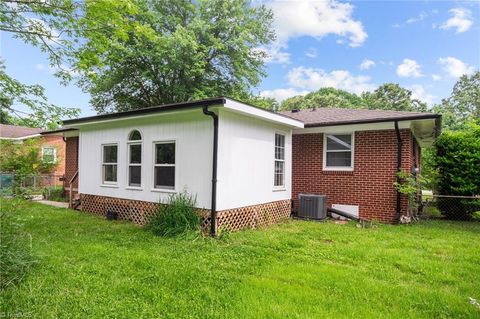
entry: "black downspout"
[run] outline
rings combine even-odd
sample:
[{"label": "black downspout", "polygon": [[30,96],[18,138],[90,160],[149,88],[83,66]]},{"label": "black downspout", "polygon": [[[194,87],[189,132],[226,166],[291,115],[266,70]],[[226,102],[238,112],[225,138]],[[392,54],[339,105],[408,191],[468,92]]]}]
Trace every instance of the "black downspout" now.
[{"label": "black downspout", "polygon": [[[399,174],[401,171],[402,149],[402,141],[400,132],[398,124],[398,121],[395,121],[394,123],[396,135],[397,137],[397,175],[396,179],[397,183],[401,183]],[[399,190],[397,188],[396,205],[396,218],[398,222],[400,220],[401,210],[401,194]]]},{"label": "black downspout", "polygon": [[217,213],[216,208],[216,203],[217,175],[217,171],[218,137],[218,116],[213,112],[208,110],[208,106],[203,106],[203,112],[204,114],[213,118],[214,129],[213,144],[213,157],[212,178],[211,201],[211,222],[210,235],[214,238],[216,235],[216,217]]}]

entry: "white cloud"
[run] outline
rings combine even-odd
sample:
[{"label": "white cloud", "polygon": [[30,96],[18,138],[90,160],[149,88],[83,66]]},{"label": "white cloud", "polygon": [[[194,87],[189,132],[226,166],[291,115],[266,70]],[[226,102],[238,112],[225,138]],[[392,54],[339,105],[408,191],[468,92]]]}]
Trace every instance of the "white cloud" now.
[{"label": "white cloud", "polygon": [[369,59],[364,59],[360,65],[359,68],[362,70],[367,70],[376,65],[377,64],[373,61]]},{"label": "white cloud", "polygon": [[42,71],[46,69],[46,66],[44,64],[40,63],[39,63],[35,65],[35,69],[39,71]]},{"label": "white cloud", "polygon": [[362,45],[366,39],[367,35],[361,22],[352,18],[353,6],[348,3],[341,3],[334,0],[318,1],[283,1],[271,2],[267,5],[273,10],[275,19],[274,25],[279,43],[286,44],[290,38],[305,36],[309,36],[319,38],[332,34],[348,38],[350,42],[350,46],[355,47]]},{"label": "white cloud", "polygon": [[309,91],[305,90],[298,90],[294,88],[285,88],[287,89],[283,89],[265,90],[261,92],[260,91],[260,96],[265,97],[274,98],[278,101],[281,102],[286,99],[294,96],[301,95],[305,95],[309,93]]},{"label": "white cloud", "polygon": [[310,58],[316,58],[318,55],[317,50],[315,48],[311,48],[305,52],[305,55]]},{"label": "white cloud", "polygon": [[432,80],[437,81],[441,80],[442,78],[441,76],[437,74],[433,74],[432,76]]},{"label": "white cloud", "polygon": [[432,104],[434,102],[435,96],[428,93],[425,88],[421,85],[413,85],[409,88],[412,92],[412,98],[415,99],[425,102],[428,104]]},{"label": "white cloud", "polygon": [[349,71],[343,70],[335,70],[330,72],[326,72],[321,69],[307,68],[302,66],[290,70],[287,76],[289,82],[291,86],[308,90],[317,90],[322,87],[332,87],[345,90],[350,92],[359,94],[365,91],[372,91],[376,86],[370,82],[370,77],[366,76],[354,76]]},{"label": "white cloud", "polygon": [[[270,58],[265,61],[269,63],[280,63],[284,64],[290,62],[290,55],[285,51],[288,47],[288,43],[290,39],[307,36],[319,39],[325,36],[333,34],[343,38],[347,38],[351,47],[356,47],[361,46],[368,36],[361,22],[353,19],[352,15],[354,7],[348,3],[342,3],[335,0],[313,1],[304,0],[300,1],[272,1],[265,4],[272,9],[274,14],[274,28],[276,32],[277,40],[269,48],[262,48],[269,53]],[[337,43],[343,43],[343,41],[337,39]]]},{"label": "white cloud", "polygon": [[418,15],[418,16],[410,18],[405,21],[406,24],[411,24],[422,21],[423,20],[428,16],[425,12],[423,12]]},{"label": "white cloud", "polygon": [[420,68],[421,68],[419,64],[414,60],[408,59],[404,59],[402,64],[398,65],[397,69],[396,71],[398,76],[403,77],[421,77],[422,75]]},{"label": "white cloud", "polygon": [[440,58],[438,59],[438,63],[443,66],[444,71],[448,73],[451,76],[457,78],[465,74],[470,74],[474,72],[474,67],[469,65],[458,59],[454,57],[443,57],[445,58]]},{"label": "white cloud", "polygon": [[447,20],[444,24],[440,25],[440,28],[447,30],[452,28],[456,29],[456,33],[461,33],[469,30],[473,23],[472,15],[471,11],[465,8],[454,8],[449,11],[452,17]]}]

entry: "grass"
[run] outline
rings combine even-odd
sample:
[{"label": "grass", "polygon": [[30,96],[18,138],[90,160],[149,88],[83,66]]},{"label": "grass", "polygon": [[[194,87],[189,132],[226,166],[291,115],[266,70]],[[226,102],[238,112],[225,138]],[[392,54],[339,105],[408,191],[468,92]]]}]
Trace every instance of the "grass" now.
[{"label": "grass", "polygon": [[33,238],[33,248],[39,262],[34,270],[17,286],[0,293],[3,315],[24,314],[37,318],[329,318],[426,318],[471,318],[480,316],[480,308],[470,302],[470,297],[480,301],[480,223],[437,221],[424,222],[411,226],[395,226],[381,225],[376,228],[357,228],[355,224],[339,225],[329,222],[324,223],[293,221],[263,230],[236,232],[215,240],[208,238],[161,238],[127,222],[109,222],[94,216],[69,210],[30,203],[18,210]]}]

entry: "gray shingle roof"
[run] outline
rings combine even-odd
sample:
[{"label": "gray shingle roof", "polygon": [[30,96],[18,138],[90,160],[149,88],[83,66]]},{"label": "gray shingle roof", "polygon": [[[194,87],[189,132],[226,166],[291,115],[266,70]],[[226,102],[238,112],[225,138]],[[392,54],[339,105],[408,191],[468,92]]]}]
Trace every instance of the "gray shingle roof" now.
[{"label": "gray shingle roof", "polygon": [[360,123],[370,123],[391,121],[398,120],[408,120],[430,118],[437,118],[441,116],[433,113],[419,112],[389,111],[379,110],[356,109],[328,108],[319,108],[315,109],[305,109],[294,111],[284,111],[279,113],[305,123],[305,127],[325,126]]}]

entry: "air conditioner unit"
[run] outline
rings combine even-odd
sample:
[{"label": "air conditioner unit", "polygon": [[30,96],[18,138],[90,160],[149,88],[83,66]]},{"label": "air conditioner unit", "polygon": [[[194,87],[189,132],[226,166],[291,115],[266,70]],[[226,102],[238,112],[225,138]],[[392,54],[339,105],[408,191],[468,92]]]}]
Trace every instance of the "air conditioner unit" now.
[{"label": "air conditioner unit", "polygon": [[300,218],[321,220],[327,217],[327,195],[305,194],[300,194],[299,199],[300,205],[299,203],[298,217]]}]

